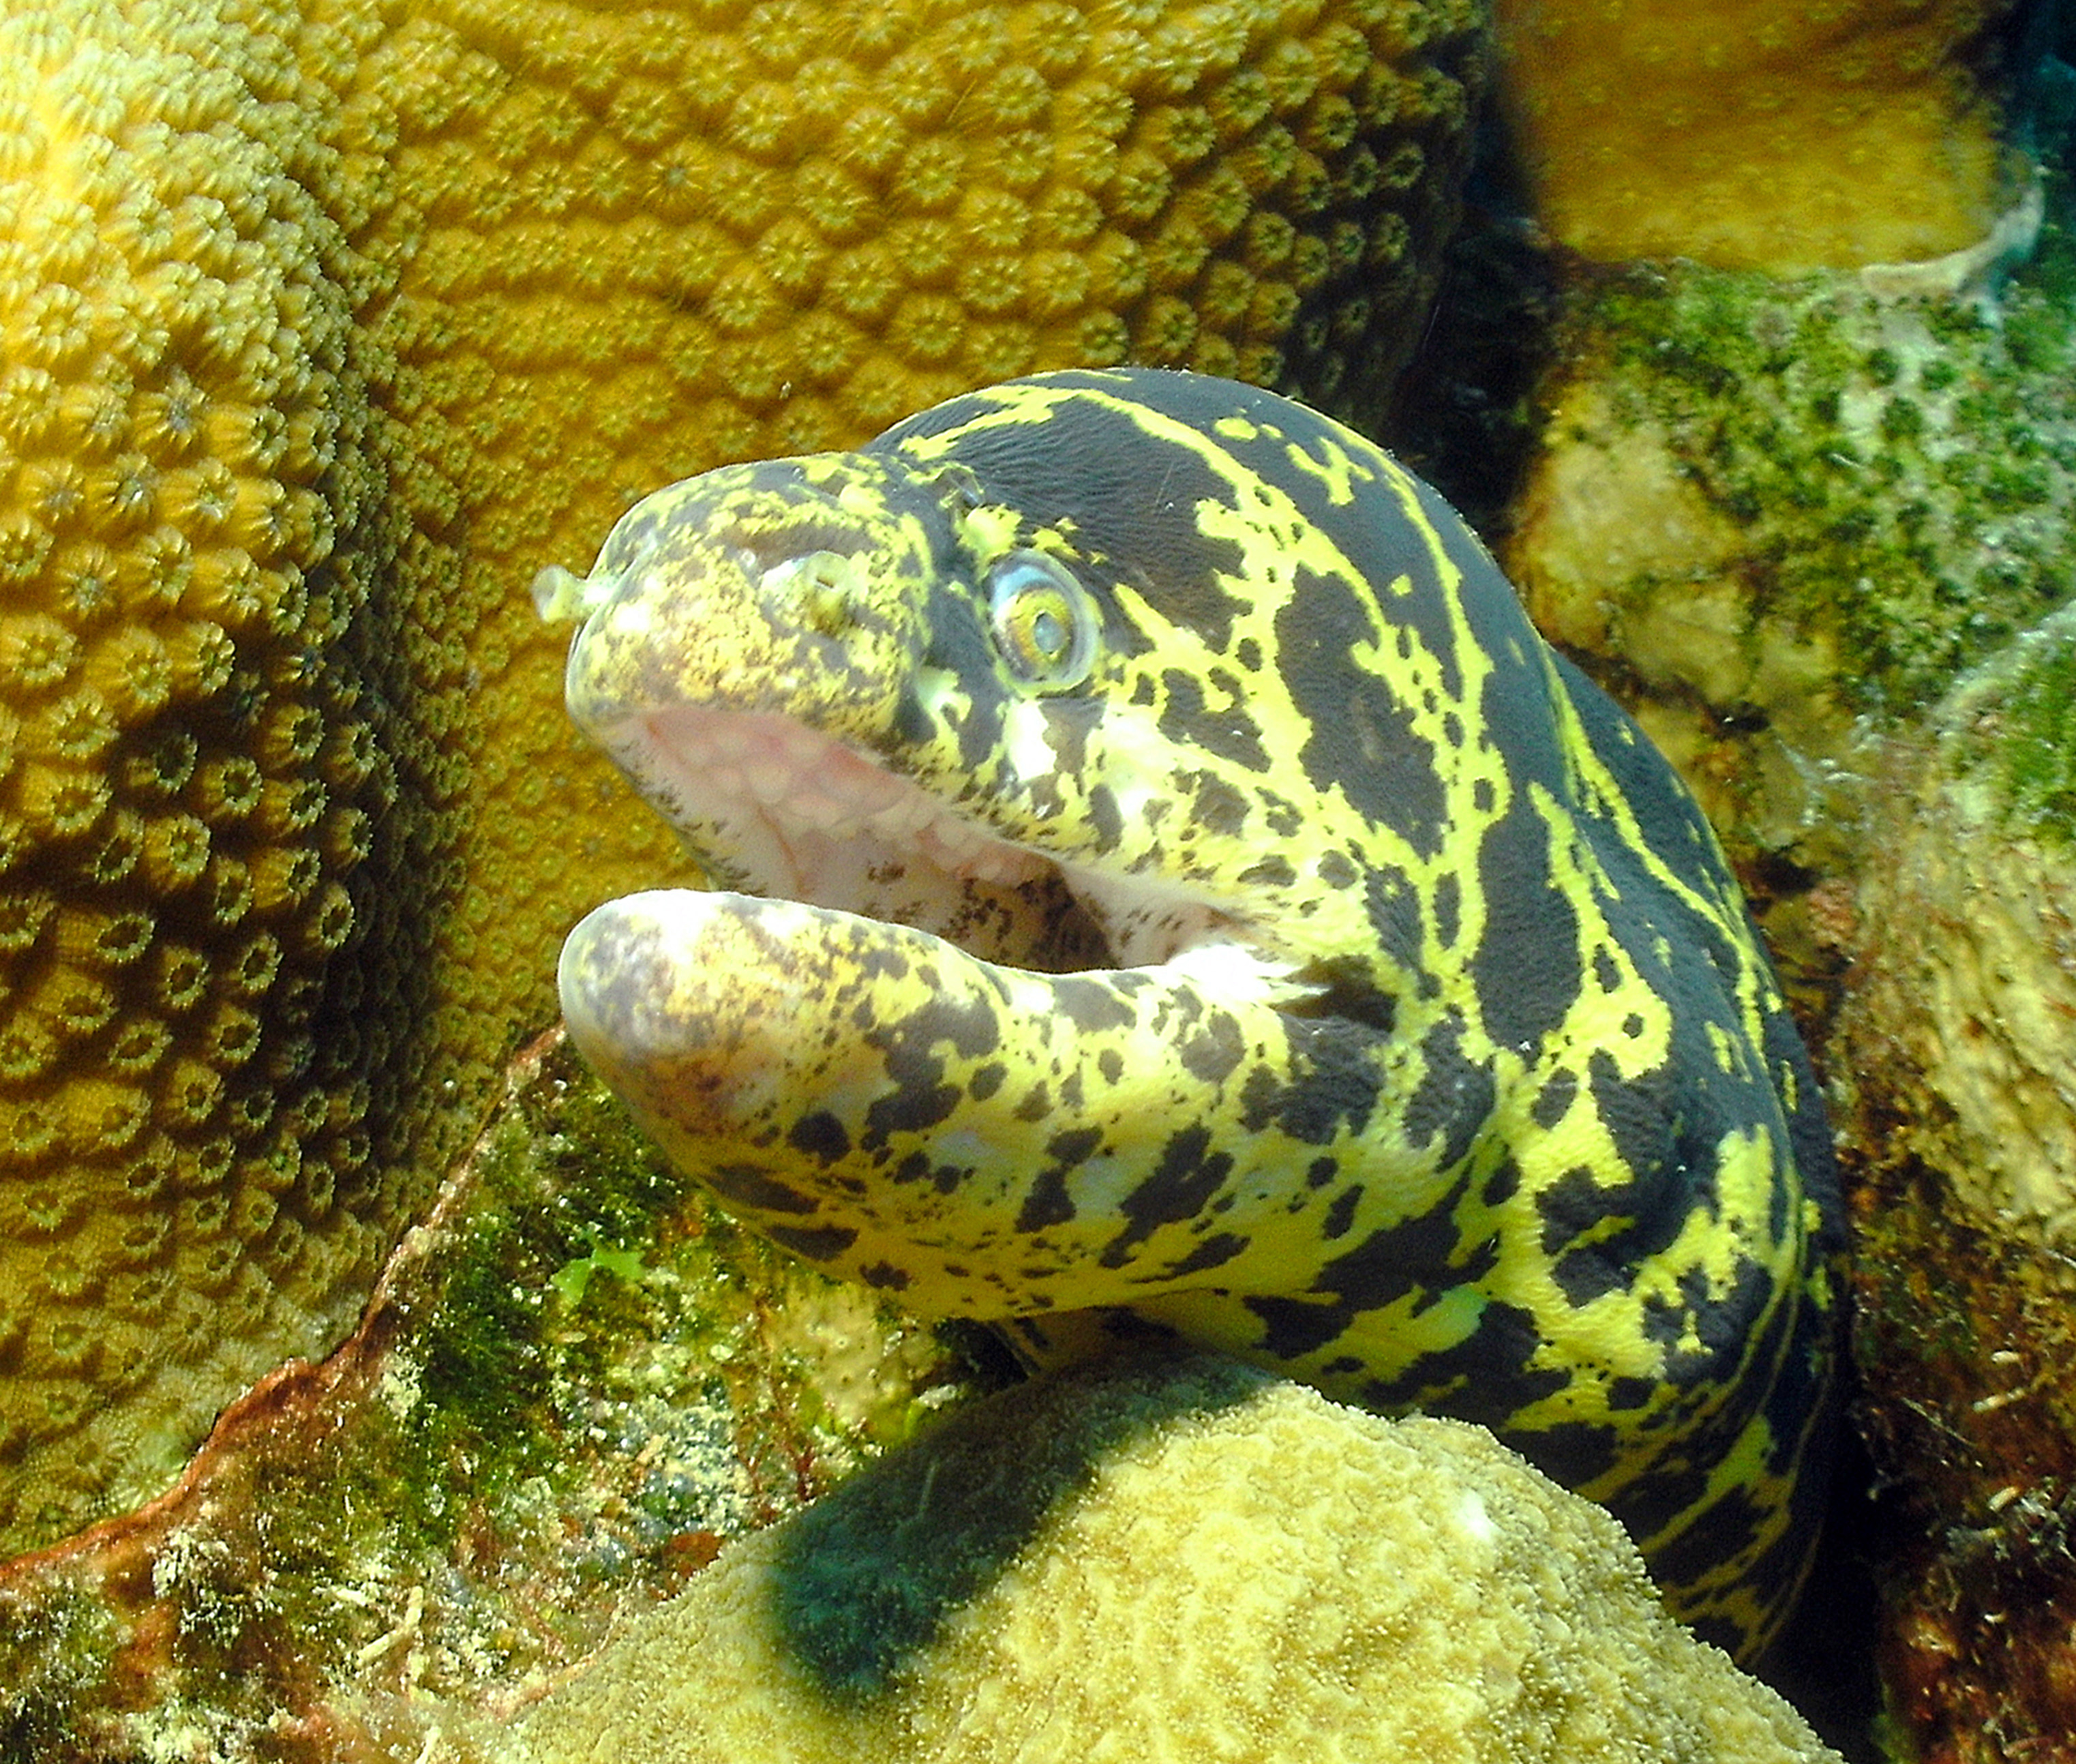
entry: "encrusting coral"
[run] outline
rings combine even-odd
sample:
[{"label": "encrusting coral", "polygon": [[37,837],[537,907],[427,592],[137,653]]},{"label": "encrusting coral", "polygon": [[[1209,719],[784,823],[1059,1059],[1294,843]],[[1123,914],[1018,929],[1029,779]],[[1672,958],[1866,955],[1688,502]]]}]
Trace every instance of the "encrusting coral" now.
[{"label": "encrusting coral", "polygon": [[0,1551],[38,1544],[161,1485],[216,1407],[271,1361],[334,1340],[472,1119],[519,1030],[552,1014],[550,950],[584,905],[668,869],[666,844],[563,728],[555,635],[537,629],[522,585],[651,486],[735,457],[843,444],[965,387],[1034,367],[1136,357],[1268,379],[1344,405],[1374,396],[1415,335],[1460,167],[1479,69],[1479,9],[1468,0],[1208,8],[697,4],[665,10],[385,0],[27,0],[0,19]]},{"label": "encrusting coral", "polygon": [[1925,753],[1891,756],[1891,782],[1871,809],[1885,862],[1861,876],[1854,907],[1864,928],[1855,982],[1839,1030],[1846,1049],[1837,1089],[1871,1117],[1859,1135],[1879,1168],[1936,1169],[1951,1189],[1939,1210],[2020,1244],[2076,1244],[2076,606],[2066,606],[1991,662],[1970,673],[1935,712]]},{"label": "encrusting coral", "polygon": [[1719,267],[1792,272],[1933,257],[1970,245],[1989,230],[2003,202],[1999,109],[1982,73],[1995,34],[2015,0],[1735,0],[1700,6],[1670,0],[1498,0],[1506,103],[1541,223],[1559,243],[1597,260],[1683,256]]},{"label": "encrusting coral", "polygon": [[2076,1376],[2070,1372],[2076,1304],[2076,608],[2065,607],[1958,684],[1928,719],[1929,730],[1891,756],[1892,785],[1874,804],[1872,834],[1885,860],[1861,877],[1854,904],[1861,932],[1851,986],[1835,1032],[1837,1119],[1860,1152],[1866,1174],[1856,1201],[1858,1330],[1868,1430],[1898,1509],[1884,1556],[1884,1665],[1896,1721],[1916,1757],[1954,1761],[2063,1756],[2076,1723],[2076,1656],[2066,1617],[2076,1590],[2067,1539],[2067,1490],[2076,1475]]},{"label": "encrusting coral", "polygon": [[[1665,1617],[1622,1531],[1605,1513],[1550,1483],[1476,1427],[1421,1417],[1389,1423],[1227,1361],[1153,1359],[1025,1385],[961,1412],[919,1441],[881,1459],[803,1516],[730,1547],[678,1600],[644,1619],[507,1733],[441,1736],[480,1764],[549,1764],[611,1754],[635,1764],[759,1758],[988,1761],[1109,1757],[1240,1764],[1303,1758],[1518,1764],[1658,1757],[1733,1764],[1835,1759],[1785,1704]],[[399,1712],[387,1740],[393,1756],[411,1756],[425,1711]]]}]

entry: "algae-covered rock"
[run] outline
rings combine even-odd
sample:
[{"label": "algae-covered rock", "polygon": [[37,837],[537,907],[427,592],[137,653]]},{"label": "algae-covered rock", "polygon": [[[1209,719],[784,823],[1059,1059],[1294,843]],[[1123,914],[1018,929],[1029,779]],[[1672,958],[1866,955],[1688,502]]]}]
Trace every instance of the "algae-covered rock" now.
[{"label": "algae-covered rock", "polygon": [[2076,301],[2070,288],[2066,199],[2060,182],[2040,261],[1999,304],[1879,297],[1852,277],[1780,281],[1678,264],[1594,280],[1573,293],[1555,368],[1544,382],[1544,432],[1510,516],[1504,557],[1540,627],[1617,692],[1694,786],[1749,885],[1789,903],[1765,921],[1793,983],[1827,975],[1838,965],[1832,929],[1800,895],[1816,881],[1850,874],[1863,848],[1862,808],[1884,784],[1879,744],[2076,592]]},{"label": "algae-covered rock", "polygon": [[[470,1743],[482,1764],[563,1764],[608,1756],[627,1764],[745,1760],[1140,1761],[1420,1760],[1515,1764],[1654,1757],[1725,1764],[1833,1758],[1786,1705],[1663,1614],[1629,1542],[1604,1512],[1544,1479],[1477,1427],[1422,1417],[1389,1423],[1231,1362],[1200,1359],[1119,1364],[1038,1381],[963,1410],[795,1520],[730,1548],[682,1597],[636,1624],[585,1671],[503,1734],[478,1731]],[[414,1724],[392,1716],[390,1745],[401,1749]]]},{"label": "algae-covered rock", "polygon": [[1940,708],[1925,763],[1871,805],[1872,839],[1886,861],[1867,866],[1857,889],[1858,968],[1837,1030],[1837,1090],[1870,1123],[1863,1136],[1872,1161],[1886,1170],[1912,1163],[1943,1173],[1955,1214],[2046,1244],[2076,1245],[2076,610],[2064,610],[1998,662],[1971,674]]},{"label": "algae-covered rock", "polygon": [[517,1062],[497,1118],[392,1262],[355,1337],[321,1364],[290,1363],[231,1408],[176,1489],[143,1511],[0,1570],[0,1758],[11,1764],[364,1764],[342,1700],[392,1693],[475,1712],[529,1694],[599,1644],[615,1620],[675,1590],[730,1538],[793,1513],[970,1384],[969,1370],[928,1332],[789,1261],[687,1193],[556,1037]]},{"label": "algae-covered rock", "polygon": [[2065,611],[1954,690],[1909,753],[1916,766],[1870,811],[1884,862],[1869,865],[1858,888],[1858,959],[1833,1039],[1838,1121],[1862,1170],[1856,1214],[1858,1352],[1876,1457],[1895,1487],[1901,1520],[1888,1541],[1885,1662],[1894,1718],[1920,1757],[1983,1763],[2012,1755],[2060,1757],[2076,1726],[2076,1658],[2066,1614],[2076,1600],[2067,1530],[2067,1492],[2076,1484],[2076,614]]}]

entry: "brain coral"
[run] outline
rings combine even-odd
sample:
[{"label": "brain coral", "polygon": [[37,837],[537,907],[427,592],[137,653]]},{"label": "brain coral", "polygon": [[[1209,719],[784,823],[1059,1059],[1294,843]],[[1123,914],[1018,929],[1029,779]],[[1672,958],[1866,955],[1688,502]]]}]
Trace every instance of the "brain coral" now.
[{"label": "brain coral", "polygon": [[1996,29],[2017,0],[1498,0],[1505,99],[1542,223],[1561,243],[1596,259],[1683,256],[1720,267],[1794,271],[1930,257],[1969,246],[1989,230],[1999,206],[2000,114],[1981,77]]},{"label": "brain coral", "polygon": [[1476,0],[1328,0],[1211,6],[676,2],[648,10],[515,0],[10,0],[0,39],[0,1551],[38,1543],[159,1486],[218,1405],[266,1363],[334,1339],[473,1114],[519,1028],[550,1015],[551,950],[582,907],[662,865],[653,832],[563,728],[557,637],[535,632],[522,587],[543,562],[579,561],[637,493],[733,457],[844,444],[970,384],[1037,367],[1134,357],[1260,377],[1348,406],[1374,396],[1414,334],[1460,164],[1479,67]]},{"label": "brain coral", "polygon": [[463,1749],[479,1764],[552,1764],[610,1756],[641,1764],[783,1758],[804,1764],[867,1758],[900,1764],[1103,1758],[1246,1764],[1419,1758],[1436,1764],[1534,1764],[1651,1758],[1718,1764],[1836,1761],[1787,1705],[1665,1617],[1624,1534],[1605,1513],[1543,1479],[1479,1428],[1421,1417],[1390,1423],[1226,1362],[1202,1360],[1040,1381],[963,1411],[920,1442],[882,1459],[802,1516],[731,1547],[676,1601],[645,1619],[511,1730]]}]

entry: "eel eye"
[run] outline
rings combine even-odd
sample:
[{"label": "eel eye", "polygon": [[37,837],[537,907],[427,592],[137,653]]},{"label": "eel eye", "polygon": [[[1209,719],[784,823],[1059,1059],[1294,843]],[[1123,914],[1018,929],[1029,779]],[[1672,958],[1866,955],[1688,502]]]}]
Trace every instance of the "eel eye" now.
[{"label": "eel eye", "polygon": [[1057,562],[1044,554],[1023,549],[1005,554],[991,567],[989,577],[990,612],[997,641],[1011,672],[1019,679],[1050,690],[1066,690],[1087,679],[1097,657],[1099,634],[1098,611],[1086,589]]}]

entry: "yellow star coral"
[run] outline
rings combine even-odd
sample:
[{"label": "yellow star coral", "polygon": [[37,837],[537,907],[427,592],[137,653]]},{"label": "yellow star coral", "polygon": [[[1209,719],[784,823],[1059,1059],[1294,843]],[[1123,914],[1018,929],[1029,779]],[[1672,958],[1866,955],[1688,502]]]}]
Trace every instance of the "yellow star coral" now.
[{"label": "yellow star coral", "polygon": [[1279,381],[1345,404],[1373,396],[1411,338],[1459,165],[1478,62],[1476,0],[1239,0],[1207,6],[675,1],[649,9],[475,0],[15,0],[0,22],[0,1550],[38,1543],[159,1486],[219,1403],[272,1359],[333,1340],[471,1121],[515,1036],[551,1014],[552,950],[582,908],[661,870],[656,836],[563,728],[557,637],[537,632],[522,590],[540,564],[581,560],[636,495],[733,457],[854,443],[901,413],[1012,372],[1131,356]]},{"label": "yellow star coral", "polygon": [[454,842],[401,708],[426,675],[397,651],[370,588],[392,568],[367,401],[351,367],[353,309],[328,172],[303,110],[309,81],[281,38],[229,31],[204,7],[14,11],[0,36],[0,1542],[21,1545],[149,1489],[220,1402],[281,1347],[312,1349],[349,1317],[410,1186],[377,1177],[405,1148],[397,1098],[425,1077],[426,1044],[410,1028],[423,1004],[434,894],[429,860]]},{"label": "yellow star coral", "polygon": [[1936,256],[1973,244],[1991,230],[1998,206],[1999,118],[1978,77],[1984,44],[2015,0],[1498,0],[1506,99],[1542,222],[1563,245],[1601,260],[1679,255],[1722,268],[1792,272]]}]

